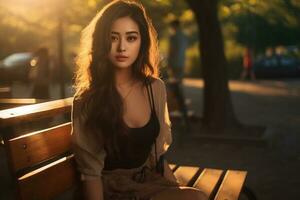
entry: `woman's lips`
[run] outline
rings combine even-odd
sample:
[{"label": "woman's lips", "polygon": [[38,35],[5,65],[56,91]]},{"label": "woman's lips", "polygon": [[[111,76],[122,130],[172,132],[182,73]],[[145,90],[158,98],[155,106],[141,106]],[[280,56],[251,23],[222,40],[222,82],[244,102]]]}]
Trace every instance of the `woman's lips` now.
[{"label": "woman's lips", "polygon": [[120,62],[121,62],[125,61],[128,57],[127,56],[119,55],[114,57],[116,58],[116,60]]}]

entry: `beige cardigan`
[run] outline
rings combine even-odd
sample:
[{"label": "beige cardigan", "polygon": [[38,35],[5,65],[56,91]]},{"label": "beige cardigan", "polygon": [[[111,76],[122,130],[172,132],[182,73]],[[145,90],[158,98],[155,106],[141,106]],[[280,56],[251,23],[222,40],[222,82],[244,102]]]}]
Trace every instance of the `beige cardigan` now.
[{"label": "beige cardigan", "polygon": [[[72,141],[74,154],[78,169],[81,173],[81,179],[93,178],[101,177],[104,164],[106,153],[102,144],[94,138],[92,138],[92,134],[87,134],[82,128],[80,118],[83,116],[79,116],[76,111],[77,107],[74,102],[72,108]],[[159,156],[166,152],[172,141],[171,132],[171,123],[169,119],[169,115],[167,106],[166,95],[166,88],[164,82],[158,78],[154,78],[151,84],[152,84],[153,93],[156,113],[160,123],[160,131],[158,136],[156,140],[157,156],[159,159]],[[155,145],[153,145],[152,150],[149,156],[149,160],[155,158]]]}]

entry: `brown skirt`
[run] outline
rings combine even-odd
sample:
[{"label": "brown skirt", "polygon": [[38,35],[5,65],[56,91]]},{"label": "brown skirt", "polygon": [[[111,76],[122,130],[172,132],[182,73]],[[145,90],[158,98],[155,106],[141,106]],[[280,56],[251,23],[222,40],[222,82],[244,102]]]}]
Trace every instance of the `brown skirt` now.
[{"label": "brown skirt", "polygon": [[149,200],[157,194],[165,190],[170,189],[175,187],[179,188],[179,183],[168,180],[164,177],[156,172],[154,169],[151,169],[145,165],[138,168],[130,169],[118,169],[110,171],[102,171],[102,177],[104,192],[104,199],[107,200]]}]

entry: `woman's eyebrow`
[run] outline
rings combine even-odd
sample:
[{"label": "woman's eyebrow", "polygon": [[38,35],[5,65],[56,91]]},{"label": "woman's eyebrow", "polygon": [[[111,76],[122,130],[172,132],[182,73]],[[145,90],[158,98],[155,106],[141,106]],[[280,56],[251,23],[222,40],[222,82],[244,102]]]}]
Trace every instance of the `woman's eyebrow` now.
[{"label": "woman's eyebrow", "polygon": [[[133,34],[137,34],[138,35],[139,34],[138,31],[130,31],[126,32],[126,35]],[[113,31],[110,33],[120,35],[120,33],[115,31]]]},{"label": "woman's eyebrow", "polygon": [[130,32],[126,32],[126,34],[140,34],[136,31],[128,31]]}]

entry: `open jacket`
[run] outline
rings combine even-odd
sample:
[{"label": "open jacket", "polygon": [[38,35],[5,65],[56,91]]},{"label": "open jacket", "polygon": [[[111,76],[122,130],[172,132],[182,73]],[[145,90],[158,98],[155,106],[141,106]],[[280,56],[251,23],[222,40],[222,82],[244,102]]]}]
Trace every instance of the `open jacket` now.
[{"label": "open jacket", "polygon": [[[101,177],[104,166],[104,162],[106,154],[103,144],[98,140],[94,138],[93,134],[89,134],[83,129],[82,120],[84,117],[79,115],[79,107],[74,100],[72,108],[72,142],[73,150],[78,169],[80,171],[82,180]],[[156,144],[157,145],[153,144],[151,152],[148,159],[153,161],[154,159],[159,157],[166,152],[172,141],[171,132],[171,124],[168,111],[166,96],[166,88],[164,83],[161,79],[157,78],[152,78],[151,85],[152,85],[155,108],[156,114],[159,120],[160,124],[160,131],[158,136],[156,139]]]}]

